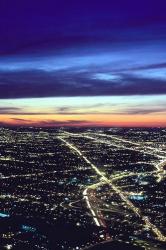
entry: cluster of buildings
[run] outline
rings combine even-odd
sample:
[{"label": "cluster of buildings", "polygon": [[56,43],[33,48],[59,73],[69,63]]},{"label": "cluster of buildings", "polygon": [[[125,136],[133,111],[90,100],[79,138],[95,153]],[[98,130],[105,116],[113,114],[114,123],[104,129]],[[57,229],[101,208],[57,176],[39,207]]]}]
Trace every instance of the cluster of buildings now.
[{"label": "cluster of buildings", "polygon": [[104,241],[118,241],[143,247],[147,249],[164,249],[166,231],[164,226],[165,196],[165,153],[166,129],[92,129],[69,129],[11,128],[0,128],[0,222],[3,226],[0,230],[0,246],[4,249],[16,249],[20,247],[27,249],[84,249]]}]

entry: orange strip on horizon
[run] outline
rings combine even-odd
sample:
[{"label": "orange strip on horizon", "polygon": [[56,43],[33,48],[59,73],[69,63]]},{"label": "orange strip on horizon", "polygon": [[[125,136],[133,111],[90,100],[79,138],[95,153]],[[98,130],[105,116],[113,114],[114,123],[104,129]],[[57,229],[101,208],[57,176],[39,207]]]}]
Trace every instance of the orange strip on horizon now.
[{"label": "orange strip on horizon", "polygon": [[60,114],[50,115],[13,115],[5,114],[7,115],[2,114],[4,115],[0,115],[0,124],[3,125],[13,125],[13,126],[17,125],[23,126],[21,125],[28,126],[66,126],[72,125],[75,126],[108,126],[160,126],[165,127],[166,125],[166,115],[160,114],[138,115],[117,115],[95,114],[91,115],[87,114],[79,115],[64,115]]}]

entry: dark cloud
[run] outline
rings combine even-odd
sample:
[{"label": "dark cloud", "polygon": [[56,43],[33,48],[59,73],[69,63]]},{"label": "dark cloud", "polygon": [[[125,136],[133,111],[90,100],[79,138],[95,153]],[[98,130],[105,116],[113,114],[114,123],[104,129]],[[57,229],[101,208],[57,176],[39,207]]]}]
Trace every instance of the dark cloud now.
[{"label": "dark cloud", "polygon": [[[162,103],[159,105],[157,105],[149,107],[149,106],[145,107],[137,106],[123,108],[126,106],[125,102],[123,106],[121,102],[121,105],[115,104],[99,104],[84,106],[73,107],[71,106],[67,107],[67,106],[56,108],[54,112],[44,112],[46,113],[40,112],[27,112],[22,110],[22,112],[18,111],[22,109],[12,107],[14,108],[11,109],[7,107],[0,108],[0,114],[21,115],[42,115],[51,115],[55,114],[66,115],[74,115],[103,114],[109,114],[107,115],[115,114],[122,115],[126,114],[133,115],[144,115],[148,114],[166,112],[166,103]],[[20,121],[29,122],[31,121],[21,118],[9,118],[16,121]],[[103,108],[106,108],[107,111],[96,110],[103,105]],[[116,107],[116,109],[112,111],[112,107]],[[47,123],[49,121],[42,121],[43,123]],[[54,122],[53,123],[56,121],[52,121],[48,123]],[[72,121],[74,120],[70,120],[68,122]],[[83,120],[82,122],[87,122]],[[60,120],[60,124],[62,123]]]},{"label": "dark cloud", "polygon": [[72,111],[74,109],[72,107],[64,106],[62,107],[61,107],[55,110],[56,113],[67,113]]},{"label": "dark cloud", "polygon": [[[68,115],[72,115],[91,114],[109,114],[107,115],[115,114],[122,115],[126,114],[133,115],[144,115],[153,113],[166,112],[166,102],[160,102],[160,104],[157,104],[153,106],[143,106],[134,105],[131,107],[126,107],[126,103],[116,104],[111,104],[107,103],[103,104],[98,103],[98,104],[87,106],[71,107],[67,107],[65,106],[58,109],[56,109],[56,113],[61,114]],[[103,106],[103,111],[100,110],[99,111],[96,109]],[[115,107],[115,110],[112,110],[112,107]],[[86,109],[87,107],[87,111],[83,111]],[[105,109],[105,107],[107,111],[104,111]],[[109,110],[110,108],[110,112]]]},{"label": "dark cloud", "polygon": [[166,68],[166,62],[164,63],[150,64],[151,65],[142,66],[134,68],[131,69],[142,70],[146,70],[157,69],[161,69]]},{"label": "dark cloud", "polygon": [[123,114],[134,115],[146,115],[154,113],[166,112],[166,108],[164,104],[163,103],[163,107],[157,107],[159,108],[155,107],[151,108],[145,107],[129,108],[127,108],[121,111],[122,112],[118,112],[115,114],[125,115]]},{"label": "dark cloud", "polygon": [[9,119],[15,121],[18,122],[16,121],[21,122],[31,122],[31,120],[20,118],[11,118]]},{"label": "dark cloud", "polygon": [[6,114],[5,112],[3,113],[0,112],[0,114],[4,114],[17,115],[40,115],[38,114],[42,115],[55,114],[55,111],[54,113],[52,112],[28,112],[24,111],[20,112],[14,112],[6,111]]},{"label": "dark cloud", "polygon": [[[56,108],[55,110],[55,114],[71,115],[75,115],[90,114],[95,114],[100,113],[101,115],[101,110],[99,113],[96,109],[98,108],[105,107],[109,105],[110,107],[110,105],[106,103],[102,104],[104,103],[96,103],[98,104],[90,105],[86,105],[86,104],[83,106],[77,105],[77,107],[73,106],[61,106],[60,108]],[[116,105],[114,104],[112,104],[111,107]]]},{"label": "dark cloud", "polygon": [[[166,63],[163,63],[160,53],[164,53],[166,37],[166,6],[165,1],[159,0],[157,2],[148,0],[132,1],[131,0],[103,1],[92,1],[60,0],[54,1],[49,0],[41,2],[40,0],[18,1],[0,0],[0,99],[19,98],[52,97],[85,96],[141,95],[166,94],[166,82],[161,79],[150,79],[131,75],[135,70],[162,69],[166,67]],[[50,72],[35,70],[37,68],[47,69],[47,59],[49,66],[52,56],[56,59],[61,61],[70,59],[66,64],[68,68],[66,71]],[[94,61],[88,59],[88,56],[92,57],[103,51],[107,54],[110,50],[110,58],[115,56],[113,65],[106,65],[105,61],[101,59],[97,68],[94,56]],[[120,80],[113,81],[109,81],[98,79],[93,79],[92,75],[96,73],[111,72],[111,68],[116,68],[113,73],[118,75]],[[156,52],[156,58],[155,63],[151,65],[151,59],[144,59],[143,53],[137,53],[136,57],[132,56],[133,54],[129,52],[131,47],[135,51],[145,51],[145,57]],[[15,114],[24,114],[24,110],[9,109],[1,109],[0,113]],[[78,67],[83,73],[78,73],[72,68],[71,58],[76,58],[75,66],[78,60]],[[68,110],[65,106],[57,112],[65,114],[79,114],[74,110]],[[134,66],[141,61],[143,65],[130,67],[122,60],[128,60],[128,54]],[[84,55],[87,55],[85,70],[79,60],[84,62]],[[12,67],[23,71],[11,71]],[[7,72],[2,72],[4,68],[10,70]],[[115,51],[118,52],[116,58]],[[83,55],[80,59],[78,55]],[[35,113],[28,112],[30,115]],[[30,71],[29,68],[35,69]],[[145,65],[147,61],[149,65]],[[146,51],[149,51],[146,56]]]},{"label": "dark cloud", "polygon": [[58,127],[63,126],[83,126],[88,125],[92,122],[90,122],[86,120],[67,120],[63,121],[51,120],[43,120],[37,123],[33,123],[33,125],[39,126],[43,126],[45,127],[50,126],[48,127],[52,126],[50,127],[54,126]]},{"label": "dark cloud", "polygon": [[166,17],[165,13],[166,7],[165,1],[160,0],[156,1],[144,0],[136,1],[126,0],[110,1],[106,0],[102,1],[80,1],[72,0],[68,1],[62,0],[51,1],[51,0],[44,1],[36,0],[22,1],[0,0],[0,53],[3,55],[17,54],[21,53],[25,54],[47,51],[51,48],[56,52],[60,49],[65,49],[71,47],[76,47],[82,45],[86,45],[106,42],[108,43],[112,42],[117,43],[128,41],[152,39],[160,39],[165,36],[165,29]]},{"label": "dark cloud", "polygon": [[86,120],[67,120],[63,121],[51,120],[44,120],[36,122],[30,121],[32,120],[17,118],[11,118],[9,119],[13,122],[12,123],[6,122],[0,122],[0,127],[21,126],[23,126],[28,123],[29,124],[31,124],[31,126],[40,127],[53,127],[74,126],[87,126],[91,125],[91,122]]},{"label": "dark cloud", "polygon": [[18,118],[10,118],[11,122],[12,123],[6,122],[0,122],[0,127],[13,126],[23,126],[29,124],[31,124],[31,126],[42,127],[53,127],[72,126],[87,126],[91,124],[91,121],[85,120],[78,120],[74,119],[62,121],[58,120],[43,120],[35,122],[28,119]]},{"label": "dark cloud", "polygon": [[[121,67],[122,68],[115,70],[114,68],[114,72],[116,73],[121,72],[125,73],[124,72],[140,71],[139,70],[141,71],[144,70],[162,69],[160,70],[165,69],[166,69],[166,62],[161,63],[151,64],[138,66],[130,67],[125,67],[127,68]],[[125,62],[124,63],[125,65]]]},{"label": "dark cloud", "polygon": [[0,107],[0,114],[8,114],[17,113],[21,110],[23,110],[21,108],[13,107]]},{"label": "dark cloud", "polygon": [[145,95],[162,94],[166,94],[166,81],[159,79],[150,79],[141,77],[141,78],[128,74],[120,74],[120,79],[115,81],[109,81],[97,79],[90,78],[89,73],[84,73],[79,74],[74,72],[56,72],[34,71],[23,71],[19,72],[1,72],[0,77],[0,98],[3,99],[14,98],[47,97],[57,97],[80,96],[84,96],[119,95]]}]

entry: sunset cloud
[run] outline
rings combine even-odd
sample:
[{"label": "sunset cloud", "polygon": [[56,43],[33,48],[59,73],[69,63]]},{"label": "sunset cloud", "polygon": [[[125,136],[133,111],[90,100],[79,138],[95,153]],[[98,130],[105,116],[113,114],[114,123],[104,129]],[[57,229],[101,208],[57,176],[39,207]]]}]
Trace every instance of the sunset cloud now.
[{"label": "sunset cloud", "polygon": [[[163,124],[165,111],[166,81],[166,22],[165,7],[163,0],[160,4],[149,0],[145,1],[141,0],[136,3],[128,0],[124,1],[104,1],[95,3],[82,1],[53,1],[49,0],[45,3],[34,1],[11,2],[7,0],[0,3],[0,41],[0,124],[32,124],[45,126],[46,123],[62,126],[74,125],[96,124],[118,124],[126,125],[126,120],[131,123],[129,116],[139,124],[143,121],[147,124]],[[57,120],[55,116],[61,116]],[[113,119],[115,115],[117,123]]]}]

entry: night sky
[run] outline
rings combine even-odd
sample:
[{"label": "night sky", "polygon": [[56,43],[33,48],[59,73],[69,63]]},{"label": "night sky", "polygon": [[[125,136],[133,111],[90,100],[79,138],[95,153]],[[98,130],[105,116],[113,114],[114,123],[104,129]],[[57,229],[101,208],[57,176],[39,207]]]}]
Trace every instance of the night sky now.
[{"label": "night sky", "polygon": [[34,0],[0,0],[0,125],[59,126],[166,126],[166,1],[156,0],[135,1],[131,0],[104,0],[100,1],[94,0],[65,0],[44,1]]}]

